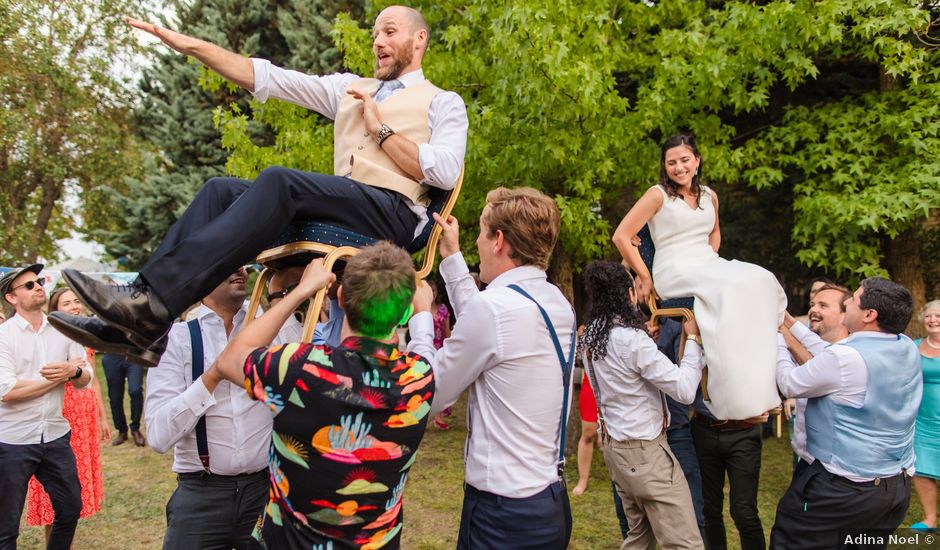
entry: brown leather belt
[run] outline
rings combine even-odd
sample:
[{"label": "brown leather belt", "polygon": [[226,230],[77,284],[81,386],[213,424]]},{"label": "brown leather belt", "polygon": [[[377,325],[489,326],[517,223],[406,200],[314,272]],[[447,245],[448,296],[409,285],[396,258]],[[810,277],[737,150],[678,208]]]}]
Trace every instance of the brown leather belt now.
[{"label": "brown leather belt", "polygon": [[698,424],[710,429],[718,431],[738,431],[752,428],[757,425],[741,420],[713,420],[701,415],[696,415],[692,420]]}]

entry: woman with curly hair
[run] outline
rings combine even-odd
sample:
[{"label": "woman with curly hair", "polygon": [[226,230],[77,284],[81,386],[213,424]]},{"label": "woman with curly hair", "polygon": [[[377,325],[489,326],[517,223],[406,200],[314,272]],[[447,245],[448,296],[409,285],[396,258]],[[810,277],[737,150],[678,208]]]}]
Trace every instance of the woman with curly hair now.
[{"label": "woman with curly hair", "polygon": [[[660,184],[649,189],[628,212],[614,233],[613,240],[624,259],[637,275],[637,291],[641,300],[645,300],[654,289],[664,299],[694,296],[695,316],[701,327],[709,371],[708,386],[710,412],[719,419],[748,419],[778,406],[780,402],[775,381],[777,346],[777,328],[782,321],[787,302],[785,293],[772,273],[754,264],[720,258],[718,254],[721,238],[718,213],[719,205],[717,194],[701,182],[701,156],[692,137],[688,135],[675,135],[663,144],[660,171]],[[632,243],[638,232],[647,224],[656,249],[652,264],[652,275]]]},{"label": "woman with curly hair", "polygon": [[621,548],[654,548],[657,542],[664,549],[704,548],[697,524],[689,488],[679,462],[668,445],[665,428],[670,420],[663,393],[685,404],[692,403],[701,377],[703,359],[695,320],[686,322],[685,327],[689,339],[679,368],[663,355],[646,331],[645,320],[636,306],[636,294],[632,278],[620,263],[604,261],[591,263],[584,272],[589,304],[586,327],[581,339],[584,363],[596,397],[602,451],[628,521],[629,533]]}]

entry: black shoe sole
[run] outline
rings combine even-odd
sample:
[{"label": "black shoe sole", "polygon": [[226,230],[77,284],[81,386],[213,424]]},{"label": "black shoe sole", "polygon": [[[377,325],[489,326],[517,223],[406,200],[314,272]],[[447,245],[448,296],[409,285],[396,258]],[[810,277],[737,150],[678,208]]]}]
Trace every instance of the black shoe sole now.
[{"label": "black shoe sole", "polygon": [[[81,285],[72,280],[71,270],[63,270],[61,274],[62,278],[73,292],[78,296],[82,303],[98,317],[102,321],[122,332],[138,348],[130,348],[142,350],[141,353],[148,354],[146,350],[156,345],[160,338],[154,339],[131,330],[124,326],[113,323],[108,319],[108,314],[107,310],[100,309],[91,298],[82,291]],[[145,358],[145,354],[136,356],[149,364],[150,360]],[[157,355],[155,360],[159,361],[159,355]],[[132,356],[128,355],[128,360],[132,359]],[[83,330],[81,334],[87,334]],[[155,362],[154,364],[145,366],[155,366]]]},{"label": "black shoe sole", "polygon": [[68,338],[85,344],[99,352],[125,357],[130,362],[147,368],[156,367],[162,354],[147,350],[123,344],[117,344],[103,340],[93,333],[63,322],[51,316],[47,318],[51,325]]}]

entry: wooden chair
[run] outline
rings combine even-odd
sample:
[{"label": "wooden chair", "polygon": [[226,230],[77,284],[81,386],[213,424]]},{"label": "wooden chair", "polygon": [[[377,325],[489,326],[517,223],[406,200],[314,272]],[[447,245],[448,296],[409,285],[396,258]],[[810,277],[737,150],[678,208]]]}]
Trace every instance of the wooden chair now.
[{"label": "wooden chair", "polygon": [[[253,289],[245,322],[246,325],[254,319],[269,280],[276,270],[286,266],[305,265],[315,257],[323,256],[325,269],[332,271],[338,262],[356,254],[362,247],[375,243],[376,239],[339,227],[317,222],[298,222],[293,224],[266,250],[260,254],[255,261],[265,267],[257,279]],[[411,255],[424,251],[420,267],[416,272],[417,279],[423,279],[431,273],[436,257],[436,249],[443,229],[433,220],[432,213],[437,213],[446,219],[450,214],[459,196],[463,179],[463,171],[453,189],[448,191],[432,187],[429,192],[430,204],[427,210],[428,222],[422,231],[406,248]],[[327,289],[322,289],[309,303],[304,320],[303,341],[308,342],[312,340],[319,313],[326,297]]]}]

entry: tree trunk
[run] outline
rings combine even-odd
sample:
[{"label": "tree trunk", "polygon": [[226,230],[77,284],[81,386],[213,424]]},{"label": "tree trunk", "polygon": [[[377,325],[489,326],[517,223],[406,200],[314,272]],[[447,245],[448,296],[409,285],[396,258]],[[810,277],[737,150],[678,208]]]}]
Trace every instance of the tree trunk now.
[{"label": "tree trunk", "polygon": [[894,239],[887,242],[885,253],[885,265],[893,280],[907,288],[911,293],[914,303],[914,314],[905,332],[913,337],[923,336],[923,326],[915,316],[926,302],[926,289],[923,264],[921,258],[921,243],[917,228],[911,228],[901,233]]}]

